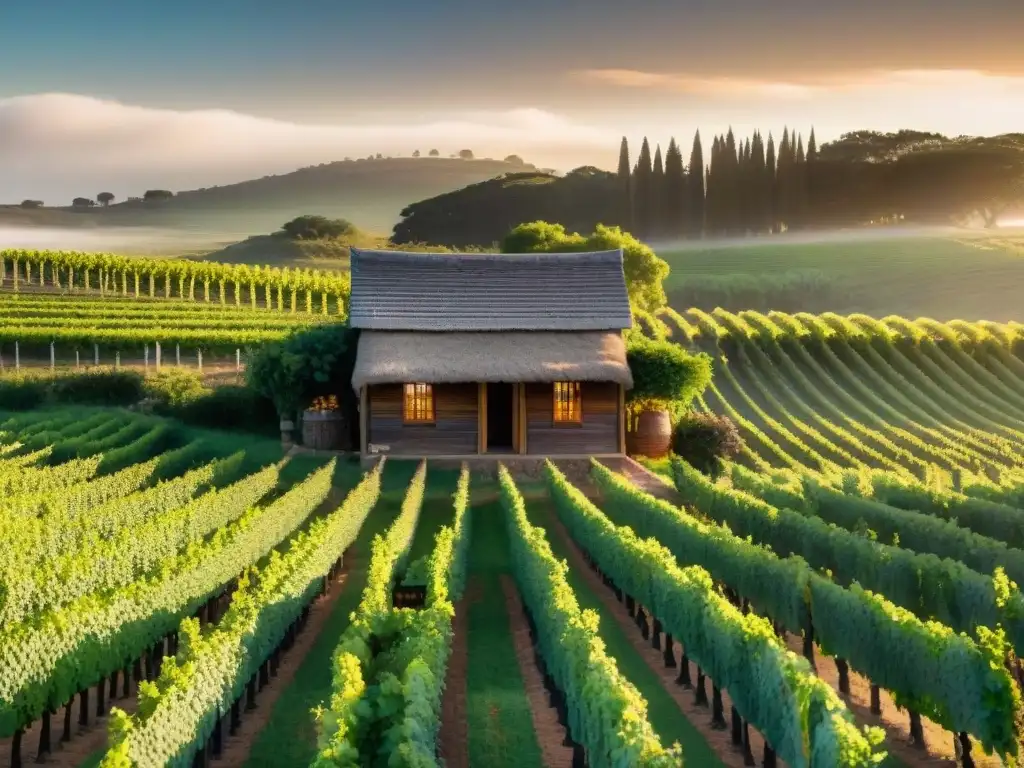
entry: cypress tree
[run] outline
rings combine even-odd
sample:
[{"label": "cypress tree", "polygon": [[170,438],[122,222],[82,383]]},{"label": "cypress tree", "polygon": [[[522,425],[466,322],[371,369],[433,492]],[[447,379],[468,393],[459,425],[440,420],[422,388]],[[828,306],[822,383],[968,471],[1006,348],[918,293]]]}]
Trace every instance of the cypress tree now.
[{"label": "cypress tree", "polygon": [[721,225],[721,210],[720,199],[722,179],[722,139],[716,135],[713,139],[710,151],[710,156],[706,171],[704,229],[705,234],[717,234]]},{"label": "cypress tree", "polygon": [[752,229],[755,233],[762,233],[770,230],[771,224],[771,186],[766,161],[764,140],[760,132],[755,132],[752,144],[751,169]]},{"label": "cypress tree", "polygon": [[800,134],[797,139],[797,145],[794,159],[793,180],[793,191],[794,205],[793,218],[796,226],[803,226],[806,220],[807,206],[807,168],[802,137]]},{"label": "cypress tree", "polygon": [[731,126],[720,146],[722,153],[722,159],[723,183],[721,187],[722,195],[721,203],[722,209],[722,227],[728,233],[734,232],[739,228],[740,212],[740,184],[739,159],[735,137]]},{"label": "cypress tree", "polygon": [[766,154],[766,176],[765,180],[766,194],[766,217],[769,224],[768,230],[772,232],[776,231],[778,219],[778,194],[777,171],[777,161],[776,150],[773,136],[769,132]]},{"label": "cypress tree", "polygon": [[752,143],[749,137],[744,141],[739,160],[740,210],[739,230],[745,234],[754,229],[756,198],[755,192],[756,188],[752,160]]},{"label": "cypress tree", "polygon": [[666,225],[665,234],[670,237],[677,238],[683,235],[687,226],[688,192],[682,154],[674,138],[671,138],[665,157],[665,197],[664,220]]},{"label": "cypress tree", "polygon": [[653,163],[651,189],[650,238],[661,237],[665,232],[665,217],[666,197],[664,164],[659,143],[656,147]]},{"label": "cypress tree", "polygon": [[812,125],[807,146],[806,165],[807,212],[808,220],[813,220],[815,213],[815,207],[817,184],[816,180],[818,152],[814,129]]},{"label": "cypress tree", "polygon": [[653,173],[651,156],[648,139],[644,137],[634,174],[633,219],[634,234],[639,238],[646,238],[650,236],[651,226],[652,182]]},{"label": "cypress tree", "polygon": [[628,142],[624,135],[621,142],[617,174],[619,185],[619,195],[620,225],[627,231],[633,231],[633,194]]},{"label": "cypress tree", "polygon": [[695,236],[701,236],[704,230],[706,197],[705,172],[701,138],[698,130],[695,134],[689,162],[689,211],[690,215],[688,231]]},{"label": "cypress tree", "polygon": [[778,160],[776,176],[776,216],[780,231],[791,226],[793,204],[792,187],[792,177],[793,153],[791,149],[790,133],[786,127],[778,148]]}]

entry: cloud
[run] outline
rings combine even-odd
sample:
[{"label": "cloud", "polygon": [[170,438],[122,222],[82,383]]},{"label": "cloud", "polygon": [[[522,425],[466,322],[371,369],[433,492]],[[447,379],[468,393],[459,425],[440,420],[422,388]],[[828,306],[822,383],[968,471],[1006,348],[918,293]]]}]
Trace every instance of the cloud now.
[{"label": "cloud", "polygon": [[1019,93],[1024,84],[1024,76],[1000,75],[977,70],[907,69],[896,70],[874,69],[830,73],[823,75],[779,79],[708,76],[686,73],[652,72],[628,69],[586,69],[569,72],[573,78],[620,88],[658,90],[708,98],[737,99],[759,98],[804,100],[832,94],[853,94],[881,89],[893,91],[921,92],[952,89],[966,91],[978,88],[1000,91],[1009,90]]},{"label": "cloud", "polygon": [[71,187],[89,179],[92,185],[159,185],[177,189],[216,184],[291,170],[301,166],[377,153],[401,155],[438,148],[444,156],[469,147],[479,156],[501,157],[514,152],[541,166],[564,154],[613,146],[618,137],[606,131],[573,122],[553,113],[529,108],[487,113],[477,112],[457,113],[440,120],[317,125],[297,123],[216,109],[186,111],[136,106],[81,95],[53,93],[0,99],[0,194],[5,199],[70,193]]}]

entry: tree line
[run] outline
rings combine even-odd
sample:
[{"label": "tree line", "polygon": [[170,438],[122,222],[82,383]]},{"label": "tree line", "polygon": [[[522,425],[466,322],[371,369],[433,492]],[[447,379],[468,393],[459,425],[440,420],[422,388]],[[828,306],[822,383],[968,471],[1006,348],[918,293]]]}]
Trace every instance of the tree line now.
[{"label": "tree line", "polygon": [[589,165],[561,176],[543,171],[516,172],[408,205],[392,236],[393,243],[431,243],[453,247],[490,247],[521,222],[541,220],[564,225],[568,231],[593,231],[597,224],[615,224],[647,241],[714,236],[758,235],[803,229],[908,223],[976,223],[993,226],[1000,216],[1024,204],[1024,133],[992,137],[951,137],[915,131],[846,133],[835,141],[819,144],[812,128],[807,135],[786,128],[779,139],[759,131],[741,139],[731,130],[706,142],[696,133],[687,158],[674,137],[664,151],[645,137],[634,160],[627,138],[621,141],[617,171],[610,172]]},{"label": "tree line", "polygon": [[884,224],[910,220],[929,223],[974,217],[991,227],[1003,212],[1024,202],[1024,134],[993,139],[947,138],[939,135],[904,131],[895,134],[851,133],[819,149],[813,127],[805,144],[803,135],[785,128],[779,141],[758,131],[742,140],[731,131],[713,137],[707,163],[699,131],[694,138],[688,164],[673,137],[663,156],[659,145],[652,155],[649,140],[644,137],[635,163],[631,163],[628,139],[622,138],[617,169],[619,224],[647,240],[707,235],[738,235],[772,233],[818,226]]}]

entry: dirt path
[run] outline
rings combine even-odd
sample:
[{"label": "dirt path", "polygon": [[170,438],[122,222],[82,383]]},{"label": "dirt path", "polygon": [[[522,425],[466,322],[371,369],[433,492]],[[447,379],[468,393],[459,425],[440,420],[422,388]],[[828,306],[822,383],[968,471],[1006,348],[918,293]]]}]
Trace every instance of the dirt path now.
[{"label": "dirt path", "polygon": [[468,618],[469,607],[481,599],[482,593],[478,583],[471,582],[455,609],[451,655],[449,659],[442,701],[441,725],[438,742],[439,754],[447,768],[469,768],[469,758],[467,734]]},{"label": "dirt path", "polygon": [[[550,535],[559,536],[564,542],[569,553],[569,564],[587,583],[593,593],[603,604],[608,614],[614,618],[636,651],[658,678],[683,715],[690,721],[722,762],[730,768],[744,768],[744,757],[741,749],[732,744],[731,731],[712,728],[710,707],[696,705],[694,692],[679,685],[676,681],[679,670],[665,667],[663,651],[653,648],[650,641],[644,640],[634,619],[630,617],[625,605],[619,602],[611,591],[589,565],[561,522],[552,513],[545,522]],[[759,763],[763,754],[764,738],[751,726],[749,732],[750,749]],[[726,691],[721,692],[725,715],[728,723],[731,710],[731,701]],[[706,677],[706,689],[710,703],[713,684],[711,678]],[[691,680],[697,681],[697,667],[690,663]],[[786,764],[779,758],[776,763],[780,768]],[[679,653],[677,645],[674,654],[678,663]]]},{"label": "dirt path", "polygon": [[[850,669],[850,695],[839,694],[859,723],[874,725],[884,728],[887,735],[886,748],[896,757],[909,767],[934,768],[956,768],[953,734],[925,717],[921,718],[927,748],[923,751],[911,745],[909,717],[907,711],[898,709],[889,693],[882,689],[880,696],[882,716],[873,715],[870,710],[870,683],[868,679]],[[815,663],[819,677],[838,691],[838,671],[834,659],[825,655],[815,645]],[[1001,768],[1002,764],[998,757],[985,755],[979,742],[972,740],[971,756],[978,768]],[[787,633],[786,640],[787,646],[796,653],[802,654],[803,639]]]},{"label": "dirt path", "polygon": [[244,765],[248,760],[257,736],[270,720],[276,701],[291,683],[345,588],[351,564],[355,562],[355,552],[351,549],[344,555],[342,572],[331,584],[327,594],[319,597],[311,604],[309,617],[306,626],[296,639],[293,646],[286,652],[282,653],[277,675],[271,677],[268,685],[258,692],[256,699],[256,710],[243,713],[240,726],[233,736],[224,730],[222,756],[214,762],[218,765],[227,767]]},{"label": "dirt path", "polygon": [[530,706],[534,731],[541,750],[545,768],[572,768],[572,748],[562,746],[567,732],[558,721],[556,710],[550,706],[547,692],[544,686],[543,679],[534,659],[534,651],[520,596],[511,576],[502,574],[501,579],[517,660],[524,683],[524,687]]}]

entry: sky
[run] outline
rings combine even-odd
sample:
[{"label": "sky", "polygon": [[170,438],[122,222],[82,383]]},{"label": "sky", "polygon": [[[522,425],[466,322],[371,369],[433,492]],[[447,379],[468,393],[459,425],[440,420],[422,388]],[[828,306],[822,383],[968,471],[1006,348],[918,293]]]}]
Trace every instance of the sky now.
[{"label": "sky", "polygon": [[952,134],[990,134],[1024,130],[1024,3],[1020,0],[774,0],[517,0],[510,2],[475,0],[290,0],[178,0],[174,2],[47,0],[36,3],[0,2],[0,202],[73,196],[86,182],[124,196],[149,186],[185,189],[282,172],[304,165],[372,153],[405,154],[435,146],[446,154],[470,147],[480,156],[522,155],[531,162],[564,170],[584,164],[614,168],[620,136],[638,142],[644,134],[664,147],[673,135],[687,148],[698,127],[706,137],[733,127],[740,134],[795,126],[826,141],[850,130],[914,128]]}]

